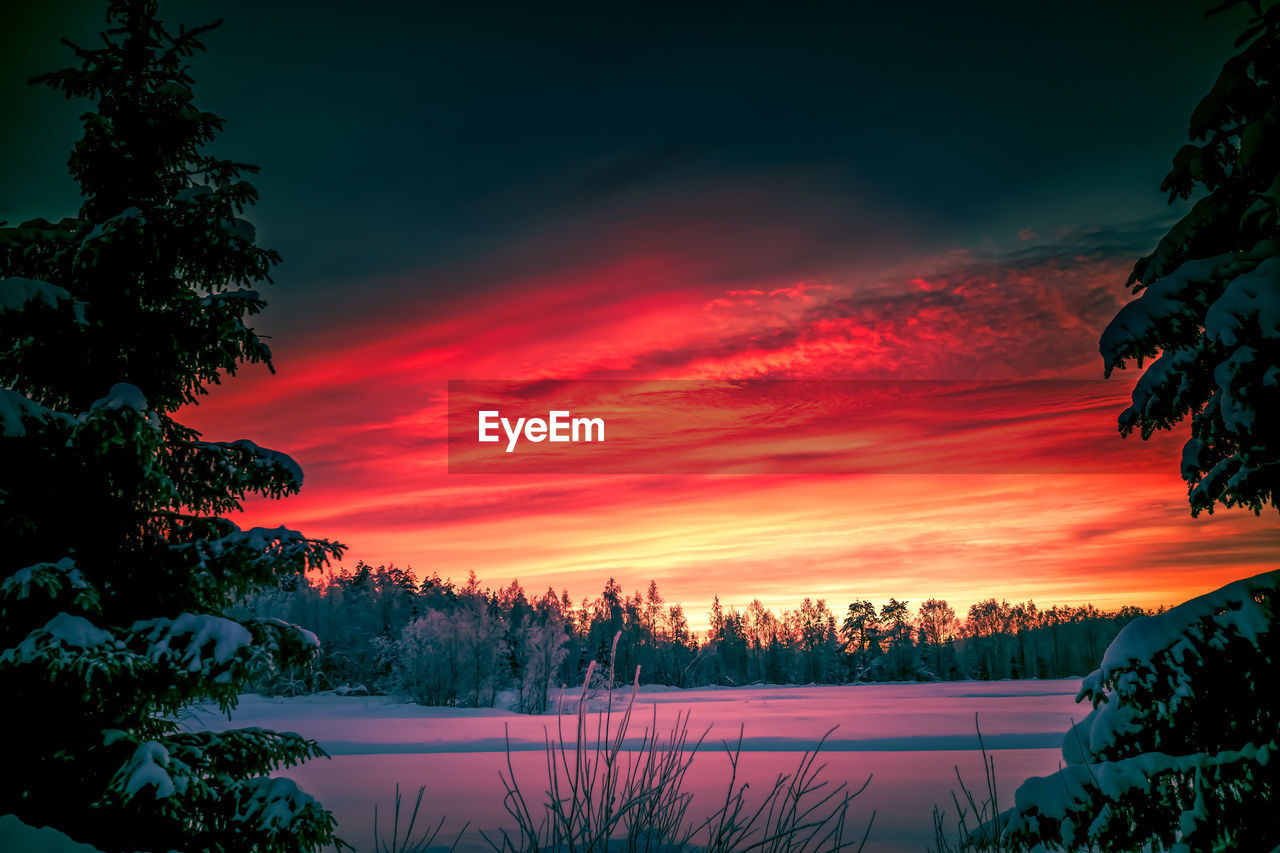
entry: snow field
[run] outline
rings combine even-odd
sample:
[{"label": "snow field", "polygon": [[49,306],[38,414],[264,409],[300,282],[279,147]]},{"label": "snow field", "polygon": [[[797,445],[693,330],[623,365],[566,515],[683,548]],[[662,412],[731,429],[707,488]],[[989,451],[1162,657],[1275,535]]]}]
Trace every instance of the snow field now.
[{"label": "snow field", "polygon": [[[723,744],[743,733],[740,779],[758,790],[769,787],[778,773],[788,773],[827,730],[839,725],[822,752],[827,778],[857,788],[870,774],[873,779],[850,813],[858,833],[876,811],[867,851],[922,851],[932,839],[931,811],[935,803],[950,813],[957,764],[975,793],[986,789],[973,717],[977,713],[987,750],[995,757],[1002,802],[1013,803],[1013,791],[1026,777],[1051,773],[1061,765],[1063,733],[1090,710],[1074,701],[1081,685],[1078,679],[834,686],[768,686],[683,690],[643,687],[637,696],[627,745],[634,747],[647,726],[667,733],[679,713],[689,712],[691,733],[711,728],[687,778],[687,789],[695,795],[690,814],[710,813],[723,793],[729,767]],[[559,740],[556,715],[523,715],[500,709],[429,708],[381,697],[322,695],[293,698],[244,697],[230,721],[208,708],[183,721],[190,729],[256,726],[295,731],[319,741],[334,758],[315,760],[286,773],[337,815],[340,835],[362,851],[372,849],[372,811],[377,804],[383,826],[388,826],[397,782],[410,808],[419,785],[428,787],[418,825],[449,817],[438,841],[452,837],[469,821],[460,851],[488,850],[476,830],[509,827],[498,773],[506,769],[505,739],[510,738],[513,767],[526,797],[535,798],[545,790],[544,737]],[[575,735],[577,691],[565,691],[563,734],[571,743]],[[630,692],[628,688],[614,691],[614,711],[620,711]],[[602,695],[587,702],[592,713],[608,707]]]}]

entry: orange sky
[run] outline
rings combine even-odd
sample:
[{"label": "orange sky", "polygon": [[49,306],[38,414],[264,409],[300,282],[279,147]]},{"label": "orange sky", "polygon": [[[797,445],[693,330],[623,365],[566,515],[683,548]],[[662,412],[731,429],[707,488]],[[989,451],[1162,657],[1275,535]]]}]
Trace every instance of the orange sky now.
[{"label": "orange sky", "polygon": [[[413,278],[397,283],[401,299],[370,304],[274,343],[279,374],[249,370],[182,415],[214,440],[246,437],[293,455],[308,473],[303,493],[282,503],[253,502],[241,524],[285,524],[350,545],[347,566],[360,559],[463,579],[469,569],[494,587],[516,578],[529,590],[567,588],[575,600],[596,595],[610,576],[631,592],[656,579],[667,602],[683,602],[695,627],[702,625],[712,596],[742,608],[755,596],[773,608],[795,607],[804,596],[824,597],[838,613],[854,598],[947,599],[961,612],[980,598],[1035,599],[1041,603],[1168,604],[1273,566],[1280,540],[1275,518],[1231,510],[1191,520],[1176,469],[1180,436],[1147,445],[1113,431],[1135,371],[1080,395],[1044,398],[1017,381],[1098,378],[1097,335],[1122,302],[1128,258],[1047,250],[994,259],[963,254],[912,261],[847,263],[818,280],[790,280],[781,272],[742,273],[745,266],[674,241],[638,253],[603,244],[529,273],[518,265],[424,271],[422,291],[450,296],[416,296]],[[967,403],[848,412],[851,433],[867,437],[857,453],[888,460],[876,474],[834,474],[822,465],[756,477],[680,473],[658,462],[635,473],[449,474],[446,463],[447,380],[638,379],[763,379],[990,380],[998,391]],[[1003,456],[995,471],[968,462],[987,458],[996,446]],[[745,418],[737,439],[754,441],[754,426]]]}]

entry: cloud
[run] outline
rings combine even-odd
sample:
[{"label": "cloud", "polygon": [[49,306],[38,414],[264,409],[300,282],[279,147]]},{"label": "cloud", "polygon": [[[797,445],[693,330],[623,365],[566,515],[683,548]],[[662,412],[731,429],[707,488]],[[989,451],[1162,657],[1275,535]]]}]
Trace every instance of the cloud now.
[{"label": "cloud", "polygon": [[[999,255],[902,253],[865,235],[842,244],[838,228],[806,229],[735,203],[772,197],[749,187],[674,213],[641,205],[624,228],[550,229],[560,244],[517,247],[503,257],[417,274],[453,283],[412,301],[371,300],[362,312],[338,317],[281,347],[278,377],[252,370],[183,415],[213,438],[250,437],[294,454],[309,472],[304,493],[281,504],[251,502],[246,523],[286,523],[351,544],[351,556],[462,577],[469,568],[495,584],[516,576],[530,588],[568,586],[575,597],[595,593],[609,575],[636,589],[656,577],[669,601],[685,601],[696,618],[712,595],[792,605],[803,595],[952,599],[956,605],[988,596],[1068,602],[1164,604],[1267,565],[1280,539],[1269,521],[1232,513],[1190,521],[1176,474],[1177,435],[1154,447],[1115,436],[1114,420],[1129,389],[1119,381],[1098,384],[1097,334],[1124,300],[1127,268],[1154,226],[1078,229],[1053,242]],[[526,396],[551,401],[564,380],[638,379],[878,379],[902,387],[919,380],[985,381],[984,389],[883,404],[841,402],[824,411],[726,408],[703,424],[717,439],[707,453],[753,453],[778,472],[770,476],[683,476],[647,462],[628,475],[449,475],[445,447],[447,379],[512,380]],[[877,476],[832,475],[832,434],[863,442]],[[757,446],[761,425],[787,415],[806,425],[795,442]],[[1009,460],[998,477],[956,464],[995,447]]]}]

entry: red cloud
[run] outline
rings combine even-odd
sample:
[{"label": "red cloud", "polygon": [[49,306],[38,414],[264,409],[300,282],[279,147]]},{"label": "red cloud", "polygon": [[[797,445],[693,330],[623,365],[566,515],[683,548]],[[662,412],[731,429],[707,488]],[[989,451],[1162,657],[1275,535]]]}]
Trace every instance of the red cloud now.
[{"label": "red cloud", "polygon": [[[829,232],[815,245],[800,229],[767,227],[727,215],[743,199],[734,196],[715,207],[726,219],[709,223],[706,210],[603,232],[574,233],[574,245],[514,254],[511,272],[496,262],[421,273],[449,284],[448,295],[373,307],[279,346],[279,376],[257,372],[234,381],[185,416],[216,439],[245,435],[293,454],[307,469],[307,488],[282,505],[250,504],[248,520],[282,521],[352,545],[351,556],[462,577],[469,568],[496,584],[517,576],[528,588],[568,586],[576,596],[595,593],[610,575],[632,589],[657,578],[668,601],[684,600],[696,617],[714,593],[740,605],[755,596],[790,607],[799,596],[907,598],[947,597],[960,606],[987,595],[1055,601],[1166,604],[1262,568],[1280,540],[1268,523],[1238,513],[1191,521],[1174,472],[1176,442],[1149,450],[1114,434],[1114,417],[1129,389],[1117,382],[1085,395],[1029,395],[1002,384],[967,400],[920,400],[898,411],[846,408],[809,419],[826,430],[816,446],[800,431],[793,445],[774,446],[776,464],[795,473],[763,477],[673,476],[642,464],[634,475],[449,475],[446,464],[446,383],[450,378],[511,380],[761,378],[924,380],[1010,380],[1094,377],[1097,334],[1122,301],[1125,262],[1102,253],[1028,253],[1012,259],[919,258],[906,270],[842,258]],[[833,476],[823,452],[845,418],[849,442],[884,451],[879,476]],[[717,436],[716,453],[743,453],[757,437],[738,409],[701,424]],[[1002,475],[934,475],[995,445],[1012,461]],[[807,247],[834,272],[786,275]],[[1131,463],[1151,472],[1150,452],[1164,455],[1151,474],[1107,474]]]}]

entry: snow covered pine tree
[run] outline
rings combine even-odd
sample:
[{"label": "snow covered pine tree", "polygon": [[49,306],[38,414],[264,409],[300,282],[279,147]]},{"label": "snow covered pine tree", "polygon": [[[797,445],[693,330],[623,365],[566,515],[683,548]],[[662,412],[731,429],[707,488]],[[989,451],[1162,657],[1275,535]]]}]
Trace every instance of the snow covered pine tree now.
[{"label": "snow covered pine tree", "polygon": [[[1162,187],[1174,198],[1189,198],[1198,185],[1208,191],[1159,243],[1154,253],[1138,262],[1130,282],[1141,296],[1120,310],[1101,338],[1106,370],[1155,357],[1136,384],[1131,405],[1119,416],[1122,433],[1171,428],[1189,414],[1192,434],[1184,447],[1182,469],[1193,515],[1216,505],[1280,509],[1280,186],[1280,4],[1251,3],[1253,18],[1216,82],[1190,119],[1191,144],[1180,149]],[[1280,851],[1280,827],[1270,803],[1280,781],[1280,710],[1276,690],[1278,640],[1274,628],[1280,572],[1268,572],[1224,587],[1156,616],[1139,618],[1122,630],[1080,692],[1095,708],[1064,738],[1065,767],[1053,776],[1028,780],[1017,792],[1015,810],[1006,816],[1001,849],[1049,849],[1119,851]]]},{"label": "snow covered pine tree", "polygon": [[1158,429],[1170,429],[1190,415],[1192,435],[1183,448],[1182,471],[1194,515],[1218,503],[1261,511],[1267,503],[1277,508],[1280,491],[1280,4],[1273,3],[1264,11],[1259,7],[1251,25],[1236,43],[1245,49],[1225,64],[1217,81],[1190,118],[1191,143],[1179,150],[1161,188],[1173,199],[1189,199],[1199,185],[1208,191],[1159,243],[1155,251],[1137,263],[1128,283],[1142,296],[1123,307],[1104,332],[1099,344],[1107,375],[1131,359],[1141,367],[1144,359],[1155,358],[1133,388],[1132,403],[1119,417],[1123,435],[1138,430],[1145,439]]},{"label": "snow covered pine tree", "polygon": [[0,689],[11,721],[0,742],[0,810],[33,825],[49,825],[105,851],[291,851],[319,849],[333,840],[334,820],[291,781],[266,774],[322,753],[316,744],[295,735],[246,728],[217,734],[180,731],[171,720],[187,705],[203,700],[231,708],[247,678],[261,665],[309,659],[318,644],[313,634],[276,620],[233,621],[220,615],[236,595],[322,564],[341,547],[282,528],[241,530],[224,518],[249,492],[277,497],[297,491],[303,475],[293,460],[247,441],[209,442],[174,420],[174,413],[243,362],[268,362],[270,352],[244,321],[265,304],[247,285],[266,278],[277,254],[254,245],[254,229],[238,216],[257,194],[239,175],[252,168],[201,154],[223,122],[192,105],[192,82],[183,68],[206,27],[170,34],[159,24],[153,0],[113,0],[102,47],[75,50],[82,65],[37,78],[70,96],[97,101],[68,162],[85,198],[77,218],[0,228],[0,655]]}]

